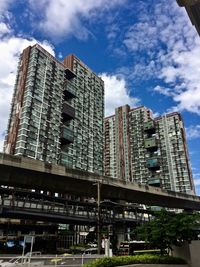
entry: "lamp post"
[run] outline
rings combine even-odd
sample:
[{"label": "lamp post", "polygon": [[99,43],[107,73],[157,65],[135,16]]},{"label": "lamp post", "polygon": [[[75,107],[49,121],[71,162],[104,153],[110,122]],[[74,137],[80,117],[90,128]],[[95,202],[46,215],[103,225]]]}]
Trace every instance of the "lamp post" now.
[{"label": "lamp post", "polygon": [[102,253],[101,252],[101,230],[100,232],[101,228],[100,230],[101,226],[100,228],[101,220],[101,210],[100,206],[101,196],[101,184],[98,180],[97,185],[97,240],[98,250],[98,254]]}]

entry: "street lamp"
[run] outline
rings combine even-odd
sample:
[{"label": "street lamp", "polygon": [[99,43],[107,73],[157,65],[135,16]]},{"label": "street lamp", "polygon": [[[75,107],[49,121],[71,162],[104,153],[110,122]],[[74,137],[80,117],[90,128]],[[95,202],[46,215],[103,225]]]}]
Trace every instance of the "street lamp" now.
[{"label": "street lamp", "polygon": [[98,254],[101,254],[101,230],[100,232],[101,228],[100,230],[101,216],[101,210],[100,206],[101,196],[101,184],[98,180],[97,185],[97,240],[98,250]]},{"label": "street lamp", "polygon": [[97,202],[96,200],[97,206],[97,244],[98,254],[102,253],[101,252],[101,226],[100,228],[101,220],[101,206],[100,208],[101,202],[101,185],[103,185],[99,182],[101,181],[97,181],[97,183],[92,184],[96,186],[97,186]]}]

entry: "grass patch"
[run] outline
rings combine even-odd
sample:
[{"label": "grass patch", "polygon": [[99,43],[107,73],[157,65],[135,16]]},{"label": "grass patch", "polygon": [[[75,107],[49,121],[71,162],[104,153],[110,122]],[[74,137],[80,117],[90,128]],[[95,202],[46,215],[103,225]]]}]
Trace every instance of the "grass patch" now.
[{"label": "grass patch", "polygon": [[108,257],[103,258],[95,260],[91,262],[84,265],[84,267],[108,267],[123,266],[131,264],[172,264],[170,265],[178,264],[176,265],[182,264],[186,264],[186,261],[180,258],[176,258],[171,256],[165,256],[155,255],[143,254],[145,255],[125,256],[115,256],[110,258]]}]

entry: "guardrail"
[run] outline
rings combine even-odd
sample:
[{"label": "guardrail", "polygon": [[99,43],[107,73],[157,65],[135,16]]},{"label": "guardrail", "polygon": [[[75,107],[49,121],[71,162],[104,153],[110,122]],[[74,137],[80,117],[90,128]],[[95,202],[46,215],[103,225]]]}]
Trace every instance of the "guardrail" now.
[{"label": "guardrail", "polygon": [[68,216],[74,216],[93,219],[96,219],[97,215],[97,212],[95,208],[94,209],[89,211],[81,206],[67,205],[56,203],[52,203],[47,201],[37,200],[31,200],[27,199],[23,200],[13,198],[9,199],[9,198],[4,199],[0,198],[0,204],[1,208],[15,208],[24,209],[22,210],[28,209],[34,211],[40,211],[48,213],[54,213],[63,215]]},{"label": "guardrail", "polygon": [[84,265],[86,263],[93,260],[104,257],[104,255],[97,255],[99,254],[91,255],[84,254],[80,255],[71,255],[67,256],[59,255],[50,255],[46,256],[44,255],[35,257],[24,257],[20,256],[12,257],[4,256],[6,257],[0,257],[0,266],[5,267],[34,267],[38,266],[39,267],[44,267],[42,266],[49,267],[57,267],[61,266],[66,267],[80,267]]}]

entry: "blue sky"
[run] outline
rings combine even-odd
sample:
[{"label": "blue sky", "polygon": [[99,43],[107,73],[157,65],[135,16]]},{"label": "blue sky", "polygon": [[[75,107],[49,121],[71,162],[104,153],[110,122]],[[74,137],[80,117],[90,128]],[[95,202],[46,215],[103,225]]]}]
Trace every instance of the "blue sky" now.
[{"label": "blue sky", "polygon": [[121,105],[128,104],[132,106],[144,105],[152,109],[154,116],[172,111],[181,111],[186,129],[192,168],[196,186],[197,193],[200,194],[200,68],[200,38],[191,23],[184,9],[179,7],[175,0],[88,0],[75,0],[71,1],[63,0],[0,0],[0,149],[1,151],[10,108],[10,103],[14,84],[18,58],[19,54],[24,48],[37,42],[54,55],[61,60],[66,55],[74,53],[91,68],[102,77],[105,83],[105,95],[106,115],[114,114],[114,108]]}]

